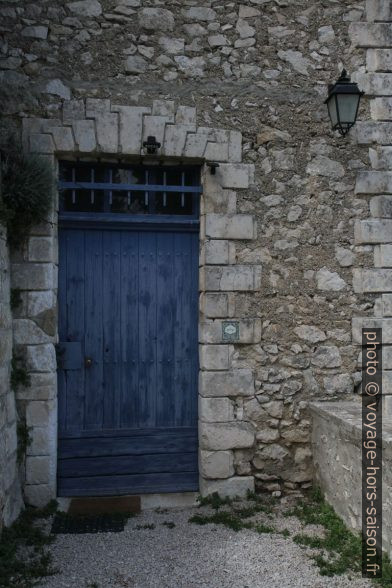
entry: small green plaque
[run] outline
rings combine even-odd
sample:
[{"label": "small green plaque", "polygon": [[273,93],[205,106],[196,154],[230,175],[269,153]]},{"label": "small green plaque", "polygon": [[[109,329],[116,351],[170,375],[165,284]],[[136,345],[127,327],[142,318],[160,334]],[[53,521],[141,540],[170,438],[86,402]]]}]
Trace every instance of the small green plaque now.
[{"label": "small green plaque", "polygon": [[222,339],[225,341],[239,341],[239,321],[223,321],[222,326]]}]

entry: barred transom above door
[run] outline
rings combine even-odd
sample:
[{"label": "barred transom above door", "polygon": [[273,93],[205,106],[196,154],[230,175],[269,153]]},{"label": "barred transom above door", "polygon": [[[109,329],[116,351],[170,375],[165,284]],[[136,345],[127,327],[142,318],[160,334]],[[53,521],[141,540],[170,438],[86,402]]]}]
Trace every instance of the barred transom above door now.
[{"label": "barred transom above door", "polygon": [[68,215],[72,213],[112,214],[141,215],[178,216],[198,219],[200,187],[200,168],[193,166],[129,165],[121,164],[74,162],[60,161],[60,213]]}]

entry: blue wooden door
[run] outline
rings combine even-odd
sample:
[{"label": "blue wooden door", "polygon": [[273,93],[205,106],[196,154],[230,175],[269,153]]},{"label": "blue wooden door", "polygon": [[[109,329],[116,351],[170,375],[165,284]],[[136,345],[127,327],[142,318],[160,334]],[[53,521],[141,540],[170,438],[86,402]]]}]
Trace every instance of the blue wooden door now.
[{"label": "blue wooden door", "polygon": [[197,445],[198,311],[198,233],[182,230],[137,229],[107,228],[103,226],[87,228],[62,228],[59,233],[59,343],[58,350],[59,407],[58,496],[109,495],[163,492],[193,491],[198,489]]}]

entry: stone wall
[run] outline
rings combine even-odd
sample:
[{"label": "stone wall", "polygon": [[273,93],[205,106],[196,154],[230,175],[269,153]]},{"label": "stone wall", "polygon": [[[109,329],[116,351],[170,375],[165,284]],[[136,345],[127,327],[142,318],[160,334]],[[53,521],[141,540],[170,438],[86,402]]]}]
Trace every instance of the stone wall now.
[{"label": "stone wall", "polygon": [[[360,534],[362,527],[362,473],[361,469],[362,417],[362,403],[358,402],[330,402],[315,404],[311,407],[313,425],[312,444],[315,467],[315,481],[322,490],[327,500],[350,528]],[[390,421],[383,421],[383,508],[382,513],[383,549],[392,557],[392,511],[391,507],[392,467],[392,429]]]},{"label": "stone wall", "polygon": [[15,401],[15,395],[10,385],[12,350],[12,321],[10,305],[10,264],[5,229],[0,225],[0,532],[3,525],[9,525],[18,515],[22,505],[21,488],[17,455],[18,449],[17,424],[17,417]]},{"label": "stone wall", "polygon": [[[312,478],[308,401],[314,399],[339,399],[352,395],[360,380],[351,332],[351,319],[373,309],[375,294],[353,287],[351,269],[367,267],[373,262],[373,249],[368,242],[354,242],[354,224],[368,217],[368,202],[354,193],[356,174],[368,166],[367,148],[357,144],[353,133],[345,140],[331,132],[323,103],[327,84],[335,80],[343,65],[351,72],[365,70],[365,52],[350,42],[349,29],[365,25],[364,2],[337,2],[333,0],[245,0],[240,3],[169,1],[162,5],[152,0],[83,0],[54,6],[49,2],[29,3],[2,1],[0,80],[3,118],[0,130],[19,129],[24,118],[24,147],[54,158],[66,155],[101,156],[140,155],[141,138],[153,133],[162,144],[166,156],[220,162],[216,176],[203,172],[204,199],[201,234],[200,321],[200,466],[203,490],[232,492],[254,486],[272,491],[293,491],[310,485]],[[16,321],[18,345],[25,346],[35,379],[32,389],[19,397],[28,414],[40,453],[31,453],[28,496],[34,503],[54,492],[55,444],[55,370],[53,345],[57,333],[40,318],[47,310],[53,319],[56,284],[56,221],[53,217],[53,232],[34,234],[24,257],[15,260],[14,279],[26,291],[24,307]],[[227,342],[222,339],[222,321],[236,321],[241,329],[239,342]],[[364,99],[359,117],[368,118],[368,103]]]}]

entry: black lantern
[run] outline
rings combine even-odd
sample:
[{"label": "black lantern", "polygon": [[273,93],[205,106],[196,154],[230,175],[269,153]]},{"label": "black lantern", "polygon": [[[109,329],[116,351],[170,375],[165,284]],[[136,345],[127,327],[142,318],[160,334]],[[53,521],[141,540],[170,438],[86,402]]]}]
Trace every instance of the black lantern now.
[{"label": "black lantern", "polygon": [[336,83],[328,86],[328,96],[324,103],[327,103],[328,111],[330,117],[333,129],[338,130],[341,135],[345,136],[356,121],[360,99],[363,94],[358,88],[357,83],[351,82],[346,70],[343,70],[340,77]]}]

